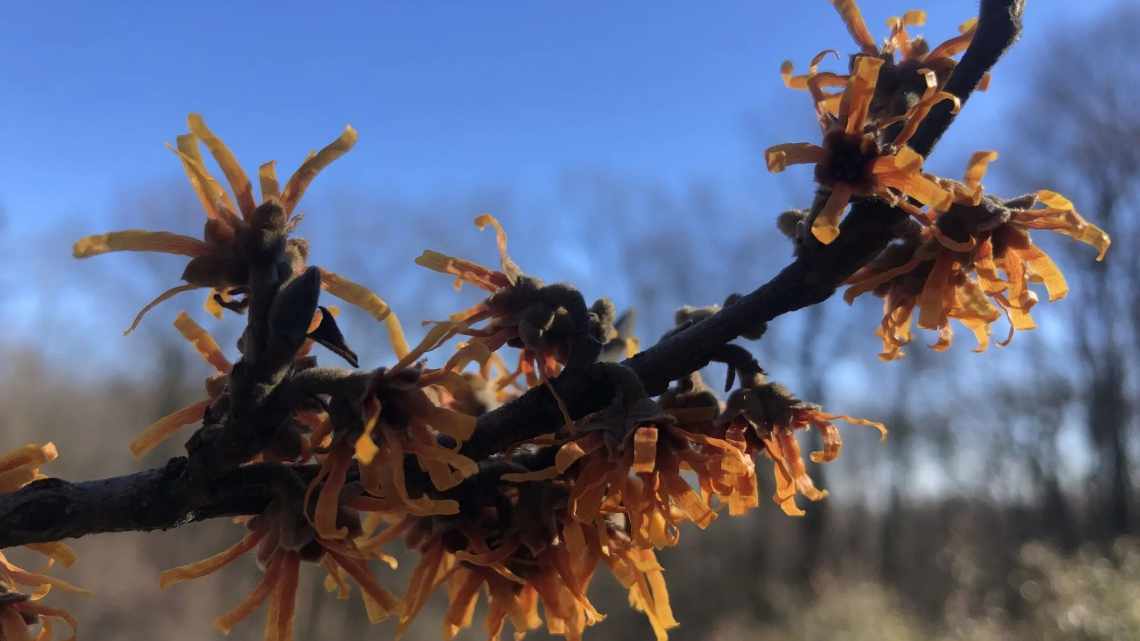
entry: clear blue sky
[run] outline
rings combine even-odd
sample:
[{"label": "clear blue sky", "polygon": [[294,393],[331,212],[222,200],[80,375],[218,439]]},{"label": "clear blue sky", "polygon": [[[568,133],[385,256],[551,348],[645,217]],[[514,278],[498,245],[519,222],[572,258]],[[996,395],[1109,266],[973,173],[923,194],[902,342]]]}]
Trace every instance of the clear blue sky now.
[{"label": "clear blue sky", "polygon": [[[695,175],[733,178],[762,169],[750,159],[743,116],[754,114],[762,131],[780,126],[765,118],[766,106],[787,103],[775,69],[786,56],[802,63],[817,50],[835,46],[850,49],[850,41],[827,1],[750,2],[578,3],[433,2],[281,3],[219,2],[16,3],[6,8],[0,31],[0,59],[4,60],[0,168],[0,196],[15,232],[65,214],[99,215],[113,204],[114,194],[151,180],[178,175],[178,165],[161,144],[183,131],[186,112],[201,111],[248,165],[276,157],[283,172],[350,122],[362,133],[359,148],[318,183],[317,189],[347,185],[414,195],[481,184],[538,184],[568,167],[606,167],[639,176],[677,180]],[[1039,45],[1064,13],[1091,13],[1108,2],[1067,3],[1056,0],[1030,0],[1028,33],[1017,54]],[[931,21],[923,31],[939,39],[974,12],[973,0],[941,0],[926,5]],[[913,7],[911,0],[862,2],[874,34],[882,36],[884,18]],[[1022,56],[1014,56],[997,78],[1012,76]],[[998,102],[1011,90],[995,82]]]},{"label": "clear blue sky", "polygon": [[[785,57],[803,66],[815,51],[831,47],[853,51],[851,40],[826,0],[750,2],[361,2],[357,3],[143,2],[21,2],[7,6],[0,30],[0,141],[0,204],[8,219],[0,229],[0,282],[42,283],[48,272],[74,268],[64,243],[45,252],[26,246],[39,234],[66,224],[72,237],[103,231],[127,193],[181,181],[178,162],[162,145],[184,131],[187,112],[201,111],[249,169],[275,158],[286,176],[308,151],[332,139],[349,122],[361,132],[357,149],[319,178],[306,200],[312,204],[340,189],[415,200],[503,185],[522,195],[552,193],[562,171],[596,169],[679,188],[692,179],[709,180],[727,191],[783,199],[810,188],[807,172],[766,176],[758,152],[762,146],[812,135],[807,96],[783,88],[776,70]],[[1063,21],[1104,11],[1110,0],[1074,4],[1057,0],[1030,0],[1026,36],[998,71],[990,94],[967,107],[953,146],[934,159],[935,168],[957,175],[969,150],[992,146],[997,124],[1020,93],[1017,77]],[[956,26],[976,11],[974,0],[943,0],[925,4],[931,21],[921,31],[937,41],[956,33]],[[10,333],[29,330],[29,311],[61,304],[50,293],[19,286],[0,315]],[[885,35],[885,18],[914,7],[910,0],[861,2],[874,35]],[[166,226],[192,232],[201,222],[196,220]],[[33,264],[20,259],[33,251],[43,254]],[[142,218],[126,226],[154,225]]]}]

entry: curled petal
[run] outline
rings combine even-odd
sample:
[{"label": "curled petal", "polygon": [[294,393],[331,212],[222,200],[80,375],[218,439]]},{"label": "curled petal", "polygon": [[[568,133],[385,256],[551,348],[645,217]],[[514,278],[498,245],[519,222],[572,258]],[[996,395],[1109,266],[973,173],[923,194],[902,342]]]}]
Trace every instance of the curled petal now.
[{"label": "curled petal", "polygon": [[[906,123],[894,140],[894,144],[898,146],[904,145],[911,139],[934,106],[943,101],[947,100],[951,102],[951,112],[956,113],[960,110],[961,104],[960,99],[953,94],[946,92],[937,92],[934,96],[922,100],[913,108],[909,111],[906,117]],[[932,77],[933,72],[929,72]]]},{"label": "curled petal", "polygon": [[0,473],[23,467],[36,467],[57,459],[59,455],[56,446],[51,442],[42,444],[30,443],[0,455]]},{"label": "curled petal", "polygon": [[977,24],[977,19],[974,18],[960,26],[960,35],[947,40],[940,44],[928,53],[923,60],[932,61],[942,58],[950,58],[957,55],[965,50],[971,42],[976,32]]},{"label": "curled petal", "polygon": [[226,192],[206,169],[200,154],[198,137],[193,134],[177,136],[177,148],[170,148],[181,160],[185,172],[208,217],[232,223],[236,223],[236,217],[232,216],[233,206]]},{"label": "curled petal", "polygon": [[1031,246],[1019,252],[1024,259],[1028,272],[1033,276],[1040,279],[1046,288],[1050,301],[1056,301],[1065,297],[1068,292],[1068,286],[1062,272],[1047,254],[1036,246]]},{"label": "curled petal", "polygon": [[559,473],[563,473],[580,459],[600,449],[604,444],[604,437],[599,433],[593,433],[579,439],[564,444],[555,455],[555,466]]},{"label": "curled petal", "polygon": [[[352,451],[344,448],[334,448],[325,461],[322,467],[327,469],[327,473],[314,479],[314,484],[323,480],[312,521],[313,526],[320,537],[327,539],[343,539],[348,535],[347,527],[337,527],[337,516],[339,509],[341,491],[345,484],[348,470],[352,461]],[[403,470],[397,472],[402,475]]]},{"label": "curled petal", "polygon": [[73,257],[78,258],[85,258],[115,251],[129,251],[154,252],[196,257],[208,254],[210,249],[208,244],[196,238],[168,232],[160,232],[141,230],[127,230],[83,237],[73,245]]},{"label": "curled petal", "polygon": [[917,256],[902,265],[877,273],[870,274],[863,278],[850,282],[850,286],[844,293],[844,299],[848,304],[852,304],[856,298],[864,293],[875,289],[881,285],[913,271],[927,259],[921,256]]},{"label": "curled petal", "polygon": [[946,253],[939,253],[924,285],[918,301],[920,312],[918,323],[920,327],[927,329],[938,329],[945,326],[948,312],[947,305],[947,295],[953,293],[951,279],[955,265],[954,259]]},{"label": "curled petal", "polygon": [[266,534],[266,530],[250,531],[241,541],[227,549],[206,559],[164,571],[160,575],[160,588],[164,589],[174,584],[184,581],[199,578],[210,574],[229,564],[259,544]]},{"label": "curled petal", "polygon": [[877,53],[877,45],[870,33],[855,0],[830,0],[833,6],[839,14],[856,43],[862,48],[865,53],[872,54]]},{"label": "curled petal", "polygon": [[4,556],[0,553],[0,577],[20,585],[42,587],[50,587],[72,593],[87,595],[93,594],[90,591],[73,585],[68,582],[58,578],[25,570],[9,562]]},{"label": "curled petal", "polygon": [[335,296],[366,311],[378,321],[384,321],[390,313],[390,307],[378,296],[366,287],[345,278],[333,272],[322,268],[320,271],[322,287]]},{"label": "curled petal", "polygon": [[1068,214],[1064,224],[1053,229],[1058,232],[1071,237],[1079,241],[1092,246],[1098,250],[1097,260],[1098,262],[1103,260],[1111,243],[1110,236],[1098,227],[1088,222],[1076,212],[1073,203],[1063,196],[1055,192],[1047,190],[1037,191],[1038,200],[1048,208],[1060,210]]},{"label": "curled petal", "polygon": [[857,56],[854,64],[854,68],[849,80],[840,105],[839,114],[840,121],[844,123],[844,130],[848,135],[861,134],[865,125],[877,82],[879,70],[883,63],[883,59],[871,56]]},{"label": "curled petal", "polygon": [[299,555],[295,552],[283,554],[281,574],[273,594],[273,601],[270,607],[266,622],[265,633],[265,641],[293,641],[293,627],[295,616],[295,604],[299,575]]},{"label": "curled petal", "polygon": [[191,343],[202,357],[220,373],[228,373],[232,367],[222,352],[219,346],[204,328],[199,325],[184,312],[180,312],[174,323],[175,327],[185,339]]},{"label": "curled petal", "polygon": [[967,166],[964,178],[964,182],[974,193],[974,204],[980,203],[981,191],[981,183],[988,169],[989,164],[998,158],[998,152],[994,151],[980,151],[972,154]]},{"label": "curled petal", "polygon": [[510,257],[507,250],[507,236],[505,230],[496,218],[489,214],[483,214],[475,219],[475,225],[480,230],[484,229],[489,223],[495,230],[498,250],[500,257],[501,271],[512,285],[516,283],[522,272],[516,263]]},{"label": "curled petal", "polygon": [[309,185],[320,171],[345,154],[354,146],[358,137],[357,132],[350,126],[346,126],[344,131],[339,137],[316,154],[305,161],[290,178],[283,191],[281,197],[282,205],[287,213],[291,213]]},{"label": "curled petal", "polygon": [[234,608],[214,620],[214,627],[223,633],[228,634],[236,624],[245,619],[256,610],[275,589],[282,569],[282,559],[284,555],[279,554],[273,556],[264,574],[252,592]]},{"label": "curled petal", "polygon": [[130,442],[129,447],[132,454],[136,459],[140,458],[172,436],[183,427],[195,424],[202,420],[210,402],[209,400],[203,400],[178,410],[154,422]]},{"label": "curled petal", "polygon": [[458,291],[464,281],[491,292],[495,292],[512,284],[506,275],[473,262],[439,253],[431,250],[426,250],[414,260],[416,264],[438,272],[456,276],[455,287]]},{"label": "curled petal", "polygon": [[52,542],[50,543],[38,543],[25,545],[25,547],[48,557],[53,561],[58,562],[65,567],[71,567],[78,558],[74,550],[65,544],[60,542]]},{"label": "curled petal", "polygon": [[789,165],[812,163],[818,163],[826,158],[826,152],[823,148],[813,144],[805,143],[785,143],[768,148],[765,152],[765,157],[768,170],[774,173],[782,172]]},{"label": "curled petal", "polygon": [[442,322],[434,325],[416,347],[408,352],[391,368],[392,372],[398,371],[411,365],[428,352],[437,348],[464,329],[466,325],[462,323],[448,322]]},{"label": "curled petal", "polygon": [[842,441],[837,426],[831,423],[820,423],[816,425],[821,435],[823,450],[810,452],[809,456],[812,461],[816,463],[824,463],[833,461],[837,459],[840,453],[842,446]]},{"label": "curled petal", "polygon": [[236,229],[243,224],[240,218],[234,213],[235,208],[227,192],[206,169],[200,154],[197,137],[192,134],[177,137],[178,149],[168,147],[180,158],[185,172],[196,191],[201,187],[198,195],[206,211],[207,218],[221,222],[231,229]]},{"label": "curled petal", "polygon": [[213,156],[227,178],[244,218],[248,219],[256,206],[252,193],[252,187],[249,179],[231,151],[206,125],[200,114],[189,114],[188,119],[188,125],[192,133],[201,139]]},{"label": "curled petal", "polygon": [[142,307],[132,321],[131,325],[124,331],[124,335],[128,335],[135,330],[147,313],[160,304],[180,293],[200,288],[200,286],[192,284],[184,284],[169,289],[161,293],[154,299]]},{"label": "curled petal", "polygon": [[852,189],[846,184],[837,184],[832,187],[831,192],[826,202],[813,221],[811,230],[816,239],[825,244],[831,244],[839,234],[839,220],[847,206],[853,193]]},{"label": "curled petal", "polygon": [[858,418],[845,415],[841,415],[824,413],[820,413],[819,417],[827,421],[832,421],[839,420],[854,425],[858,425],[871,427],[875,429],[879,432],[881,441],[886,441],[888,434],[888,429],[883,423],[867,419]]},{"label": "curled petal", "polygon": [[937,211],[946,211],[953,203],[953,195],[934,181],[918,172],[906,173],[890,173],[876,176],[876,180],[884,186],[895,189],[907,196],[913,198]]}]

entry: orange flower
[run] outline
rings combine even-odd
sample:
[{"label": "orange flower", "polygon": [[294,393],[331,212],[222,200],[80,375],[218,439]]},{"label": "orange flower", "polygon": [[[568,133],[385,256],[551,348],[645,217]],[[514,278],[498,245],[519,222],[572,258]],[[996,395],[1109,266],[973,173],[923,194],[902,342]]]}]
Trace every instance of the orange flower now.
[{"label": "orange flower", "polygon": [[[401,621],[401,631],[412,621],[438,586],[447,583],[449,605],[444,620],[445,637],[449,639],[471,623],[480,591],[487,594],[489,606],[485,625],[491,639],[498,640],[509,617],[517,640],[543,624],[537,605],[542,604],[548,633],[574,640],[581,639],[584,629],[605,619],[587,599],[588,587],[599,563],[605,563],[628,592],[631,606],[647,615],[658,639],[665,641],[668,629],[675,626],[662,571],[651,549],[642,549],[612,523],[604,520],[587,525],[570,518],[566,510],[566,493],[557,491],[557,486],[532,484],[512,491],[508,488],[494,506],[511,505],[506,513],[498,507],[488,507],[488,513],[476,519],[470,515],[444,523],[429,519],[420,522],[409,534],[410,544],[421,549],[421,560],[414,571],[406,598],[407,607]],[[533,502],[534,497],[546,497],[540,502]],[[530,498],[520,498],[528,489]]]},{"label": "orange flower", "polygon": [[[521,349],[518,368],[512,377],[525,376],[529,387],[539,384],[542,378],[557,376],[570,357],[574,338],[588,331],[585,325],[590,314],[597,316],[604,303],[598,302],[589,311],[578,292],[560,285],[546,286],[539,279],[523,274],[507,252],[507,239],[504,229],[492,215],[484,214],[475,219],[476,228],[482,229],[489,225],[495,228],[501,269],[494,270],[469,261],[426,250],[415,262],[431,270],[454,276],[457,290],[465,281],[491,293],[483,302],[464,311],[452,314],[449,321],[436,323],[429,336],[434,336],[434,347],[459,334],[472,337],[465,347],[468,353],[460,351],[444,369],[454,369],[454,359],[471,360],[471,353],[490,355],[505,345]],[[482,321],[488,321],[484,326],[476,327]]]},{"label": "orange flower", "polygon": [[516,640],[542,624],[537,605],[542,602],[548,633],[574,640],[580,639],[585,628],[604,619],[585,595],[600,557],[596,551],[586,546],[584,535],[579,531],[577,538],[565,534],[534,551],[514,537],[503,541],[493,550],[487,546],[484,535],[473,528],[464,527],[448,536],[466,541],[464,549],[450,550],[444,544],[444,536],[434,537],[422,546],[421,560],[413,572],[406,599],[407,607],[401,618],[400,632],[406,629],[438,586],[446,582],[449,606],[444,618],[445,638],[452,639],[462,629],[470,626],[480,591],[487,593],[489,605],[486,626],[491,639],[498,639],[508,616],[515,629]]},{"label": "orange flower", "polygon": [[[683,429],[653,401],[635,393],[635,385],[616,396],[610,407],[570,426],[570,435],[559,447],[553,466],[529,473],[503,475],[504,480],[524,482],[563,478],[569,482],[569,514],[573,519],[589,525],[617,512],[625,516],[633,543],[639,547],[662,548],[678,544],[680,523],[691,522],[704,530],[717,516],[709,501],[714,495],[730,506],[730,514],[738,514],[756,505],[756,477],[753,463],[741,444]],[[695,473],[700,494],[682,476],[687,470]]]},{"label": "orange flower", "polygon": [[[53,627],[56,619],[64,621],[73,629],[68,641],[74,640],[78,622],[67,612],[38,603],[54,588],[81,594],[91,594],[63,580],[44,574],[23,569],[10,561],[0,551],[0,641],[50,641],[54,638]],[[0,493],[13,492],[33,481],[44,478],[39,467],[59,457],[53,443],[40,444],[32,443],[0,455]],[[69,568],[76,561],[76,556],[69,546],[59,542],[31,544],[24,547],[48,558],[48,569],[57,562]],[[39,626],[39,632],[33,637],[30,628]]]},{"label": "orange flower", "polygon": [[884,316],[878,332],[884,343],[883,360],[891,360],[904,356],[901,347],[910,341],[910,326],[914,308],[919,310],[918,327],[939,331],[939,340],[931,347],[940,351],[949,348],[952,336],[949,319],[957,319],[975,334],[980,352],[989,346],[989,328],[1004,312],[1010,323],[1010,335],[998,344],[1007,345],[1015,330],[1033,329],[1036,325],[1029,313],[1039,299],[1029,287],[1030,282],[1042,282],[1051,302],[1063,298],[1069,290],[1062,273],[1049,256],[1032,242],[1030,231],[1051,229],[1097,248],[1097,260],[1102,260],[1111,242],[1104,232],[1085,220],[1068,200],[1054,192],[1044,190],[1006,202],[983,192],[981,181],[997,152],[976,152],[971,158],[962,182],[939,178],[939,182],[953,197],[951,205],[936,213],[936,223],[918,230],[900,244],[891,247],[851,277],[845,299],[849,302],[869,290],[884,299]]},{"label": "orange flower", "polygon": [[[417,369],[378,371],[360,406],[360,414],[350,418],[340,410],[328,448],[316,450],[321,469],[309,485],[308,494],[316,493],[317,499],[311,522],[320,536],[329,539],[344,539],[349,531],[337,525],[337,514],[346,504],[369,513],[426,516],[437,514],[454,514],[459,510],[456,501],[436,499],[424,494],[415,498],[405,476],[404,457],[412,455],[438,491],[451,489],[478,470],[477,464],[458,452],[461,444],[469,438],[475,428],[475,418],[436,404],[425,390]],[[354,459],[359,469],[359,495],[345,492],[348,473]]]},{"label": "orange flower", "polygon": [[[256,559],[264,569],[264,575],[252,592],[233,609],[215,619],[214,626],[226,635],[238,623],[257,610],[266,599],[270,599],[265,626],[265,640],[292,641],[295,603],[301,560],[321,564],[328,572],[331,579],[347,594],[348,587],[345,578],[350,578],[360,587],[362,600],[371,622],[380,622],[401,609],[400,601],[377,583],[368,565],[368,560],[374,556],[356,546],[351,540],[330,540],[320,537],[308,524],[297,509],[286,509],[276,501],[262,514],[248,521],[249,534],[233,546],[207,559],[165,571],[160,576],[160,586],[164,589],[176,583],[209,575],[256,548]],[[354,513],[342,511],[342,522],[357,535],[361,533]]]},{"label": "orange flower", "polygon": [[[181,278],[187,283],[167,290],[141,309],[125,333],[130,333],[153,307],[179,293],[205,287],[212,289],[205,308],[220,319],[223,308],[242,310],[245,302],[235,299],[246,293],[249,264],[245,241],[253,226],[264,224],[267,219],[280,217],[286,231],[291,231],[301,220],[294,210],[309,185],[319,172],[350,150],[357,140],[357,132],[348,125],[341,136],[318,152],[309,156],[281,189],[273,161],[261,165],[258,172],[262,201],[259,206],[255,201],[250,180],[229,148],[208,128],[200,115],[192,114],[187,118],[191,133],[178,136],[176,153],[207,216],[203,239],[167,232],[129,230],[84,237],[74,244],[73,253],[76,258],[85,258],[115,251],[137,251],[173,254],[190,257]],[[321,269],[322,286],[335,296],[360,307],[387,326],[394,349],[401,355],[407,349],[399,322],[386,303],[367,289],[334,273]],[[204,143],[222,170],[233,192],[233,200],[207,169],[200,153],[199,141]],[[286,253],[296,272],[300,272],[307,258],[308,246],[304,240],[295,238],[288,241]]]},{"label": "orange flower", "polygon": [[813,502],[827,497],[827,492],[816,487],[807,472],[794,431],[812,427],[821,434],[824,450],[810,453],[810,459],[817,463],[831,462],[839,456],[842,444],[838,428],[833,422],[837,420],[875,428],[885,440],[887,432],[885,425],[874,421],[827,413],[818,406],[801,401],[780,385],[771,383],[763,383],[739,389],[729,397],[726,410],[720,419],[726,440],[740,444],[749,453],[761,452],[773,461],[776,489],[773,499],[788,516],[801,516],[805,514],[796,504],[795,497],[798,492]]},{"label": "orange flower", "polygon": [[907,11],[902,17],[890,17],[887,22],[891,32],[880,47],[872,37],[855,0],[831,0],[833,4],[862,53],[883,58],[890,67],[905,70],[913,70],[921,67],[933,70],[937,73],[941,87],[956,64],[953,57],[961,53],[968,47],[976,32],[977,26],[976,17],[959,26],[959,35],[945,41],[933,48],[920,36],[911,37],[906,28],[913,26],[924,26],[927,12],[920,10]]},{"label": "orange flower", "polygon": [[821,78],[832,78],[814,73],[819,57],[814,60],[807,84],[811,89],[823,135],[822,146],[805,143],[787,143],[768,148],[765,153],[768,171],[779,172],[789,165],[811,163],[815,165],[815,178],[828,192],[826,199],[819,198],[813,208],[812,234],[822,243],[829,244],[837,237],[839,219],[852,197],[878,197],[921,218],[922,212],[906,200],[910,197],[922,204],[943,208],[949,205],[951,195],[933,179],[922,173],[923,157],[906,145],[934,105],[944,100],[951,100],[957,109],[958,100],[955,96],[938,90],[936,74],[928,70],[922,73],[926,88],[922,96],[899,117],[873,113],[871,109],[883,59],[861,54],[854,59],[852,74],[847,78],[844,93],[830,96],[823,93]]}]

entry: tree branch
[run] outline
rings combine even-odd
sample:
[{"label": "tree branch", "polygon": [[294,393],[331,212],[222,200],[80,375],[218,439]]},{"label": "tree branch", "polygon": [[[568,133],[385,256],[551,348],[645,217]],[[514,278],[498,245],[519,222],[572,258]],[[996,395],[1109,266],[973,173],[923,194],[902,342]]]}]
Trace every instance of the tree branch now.
[{"label": "tree branch", "polygon": [[[0,548],[108,532],[166,529],[209,518],[260,513],[280,492],[290,492],[313,476],[314,467],[262,463],[233,468],[217,475],[187,473],[194,468],[181,456],[158,468],[107,479],[77,483],[49,479],[34,482],[13,493],[0,496]],[[841,226],[841,234],[832,245],[822,246],[809,237],[792,263],[764,285],[710,317],[669,336],[623,363],[637,373],[649,394],[662,394],[670,383],[704,367],[723,345],[776,317],[826,300],[848,277],[886,247],[906,214],[876,199],[857,201]],[[457,497],[495,479],[518,461],[490,457],[516,443],[550,431],[564,420],[551,392],[543,385],[480,417],[473,437],[463,445],[462,453],[480,462],[480,473],[457,488]],[[965,102],[983,76],[1020,33],[1023,0],[982,0],[977,33],[945,87]],[[604,364],[570,367],[551,384],[575,420],[607,406],[613,392]],[[940,104],[927,118],[910,144],[925,157],[954,119],[945,102]],[[269,392],[280,382],[280,360],[275,359],[258,378],[261,405],[272,405]],[[234,445],[227,439],[198,440],[198,446],[215,454],[202,460],[226,459]],[[250,336],[251,343],[265,343],[264,336]],[[264,444],[265,434],[257,434],[258,448]],[[293,353],[265,348],[269,354]],[[318,372],[308,376],[320,384]],[[261,419],[252,424],[278,422]]]},{"label": "tree branch", "polygon": [[[1021,34],[1025,0],[981,0],[979,11],[978,26],[973,40],[947,81],[944,90],[957,96],[962,107],[986,74]],[[941,102],[932,109],[908,144],[924,157],[928,155],[955,118],[950,102]]]}]

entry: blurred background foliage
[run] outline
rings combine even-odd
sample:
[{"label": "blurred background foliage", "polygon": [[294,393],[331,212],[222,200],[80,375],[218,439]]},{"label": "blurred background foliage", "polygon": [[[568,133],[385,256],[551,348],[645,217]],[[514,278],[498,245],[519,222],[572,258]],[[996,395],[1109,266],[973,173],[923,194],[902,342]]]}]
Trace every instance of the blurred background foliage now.
[{"label": "blurred background foliage", "polygon": [[[765,639],[850,640],[1140,639],[1140,544],[1131,538],[1140,520],[1132,464],[1138,457],[1134,407],[1140,396],[1140,255],[1135,250],[1140,239],[1140,67],[1131,62],[1140,9],[1123,4],[1097,19],[1026,38],[1019,76],[996,74],[993,91],[1007,91],[1000,116],[985,112],[988,95],[977,95],[968,107],[1003,125],[966,133],[952,129],[945,154],[966,156],[953,140],[1002,150],[992,180],[1027,191],[1046,186],[1066,194],[1115,240],[1107,261],[1095,264],[1086,248],[1045,242],[1074,286],[1068,300],[1040,307],[1040,330],[1017,335],[1010,347],[972,355],[964,336],[949,354],[932,354],[917,340],[901,363],[877,363],[876,303],[835,301],[777,320],[755,348],[772,377],[831,410],[886,421],[892,436],[883,447],[873,433],[848,428],[843,458],[813,475],[832,495],[796,521],[769,504],[741,519],[724,518],[707,532],[684,531],[681,546],[661,554],[681,628],[670,634],[679,641]],[[803,191],[772,198],[760,186],[745,196],[708,178],[680,186],[603,170],[569,170],[545,196],[486,186],[465,188],[441,196],[389,197],[363,185],[323,192],[305,206],[330,224],[304,226],[318,262],[368,284],[388,298],[414,334],[418,319],[441,318],[470,299],[409,261],[423,247],[492,262],[493,242],[467,225],[476,213],[494,211],[510,231],[512,253],[524,269],[636,309],[641,342],[650,343],[666,329],[676,306],[719,302],[730,291],[748,291],[789,260],[790,249],[772,225],[781,201],[808,203],[806,176],[787,177]],[[29,440],[56,440],[64,456],[47,471],[70,479],[93,478],[132,471],[125,442],[153,419],[198,397],[207,368],[167,326],[178,305],[155,314],[129,339],[114,338],[107,325],[125,325],[135,307],[178,277],[167,260],[123,257],[75,265],[64,262],[68,243],[91,228],[73,221],[16,233],[0,211],[0,240],[8,265],[0,274],[5,291],[37,291],[0,311],[4,324],[23,328],[0,341],[0,432],[7,447]],[[214,639],[209,622],[252,586],[256,573],[238,565],[203,584],[158,591],[158,570],[208,555],[240,537],[240,528],[219,520],[172,533],[103,535],[77,541],[81,561],[67,576],[99,593],[74,605],[85,639]],[[171,228],[170,221],[197,221],[201,214],[171,160],[168,180],[131,187],[108,227]],[[358,603],[340,604],[321,590],[318,571],[303,580],[298,638],[365,639],[391,631],[367,626]],[[624,605],[621,591],[603,581],[596,602],[609,619],[587,633],[592,640],[649,638],[649,626]],[[348,311],[345,333],[368,365],[385,362],[383,331]],[[812,130],[806,97],[796,95],[777,105],[796,132]],[[438,639],[442,601],[436,600],[437,616],[421,615],[406,639]],[[751,133],[758,175],[760,151],[774,140],[761,127]],[[236,323],[209,325],[224,346],[234,344]],[[180,453],[177,439],[144,462],[153,465]],[[259,639],[260,625],[251,621],[234,632],[236,639]],[[383,583],[398,587],[413,564],[403,566]],[[180,303],[201,312],[189,295]]]}]

